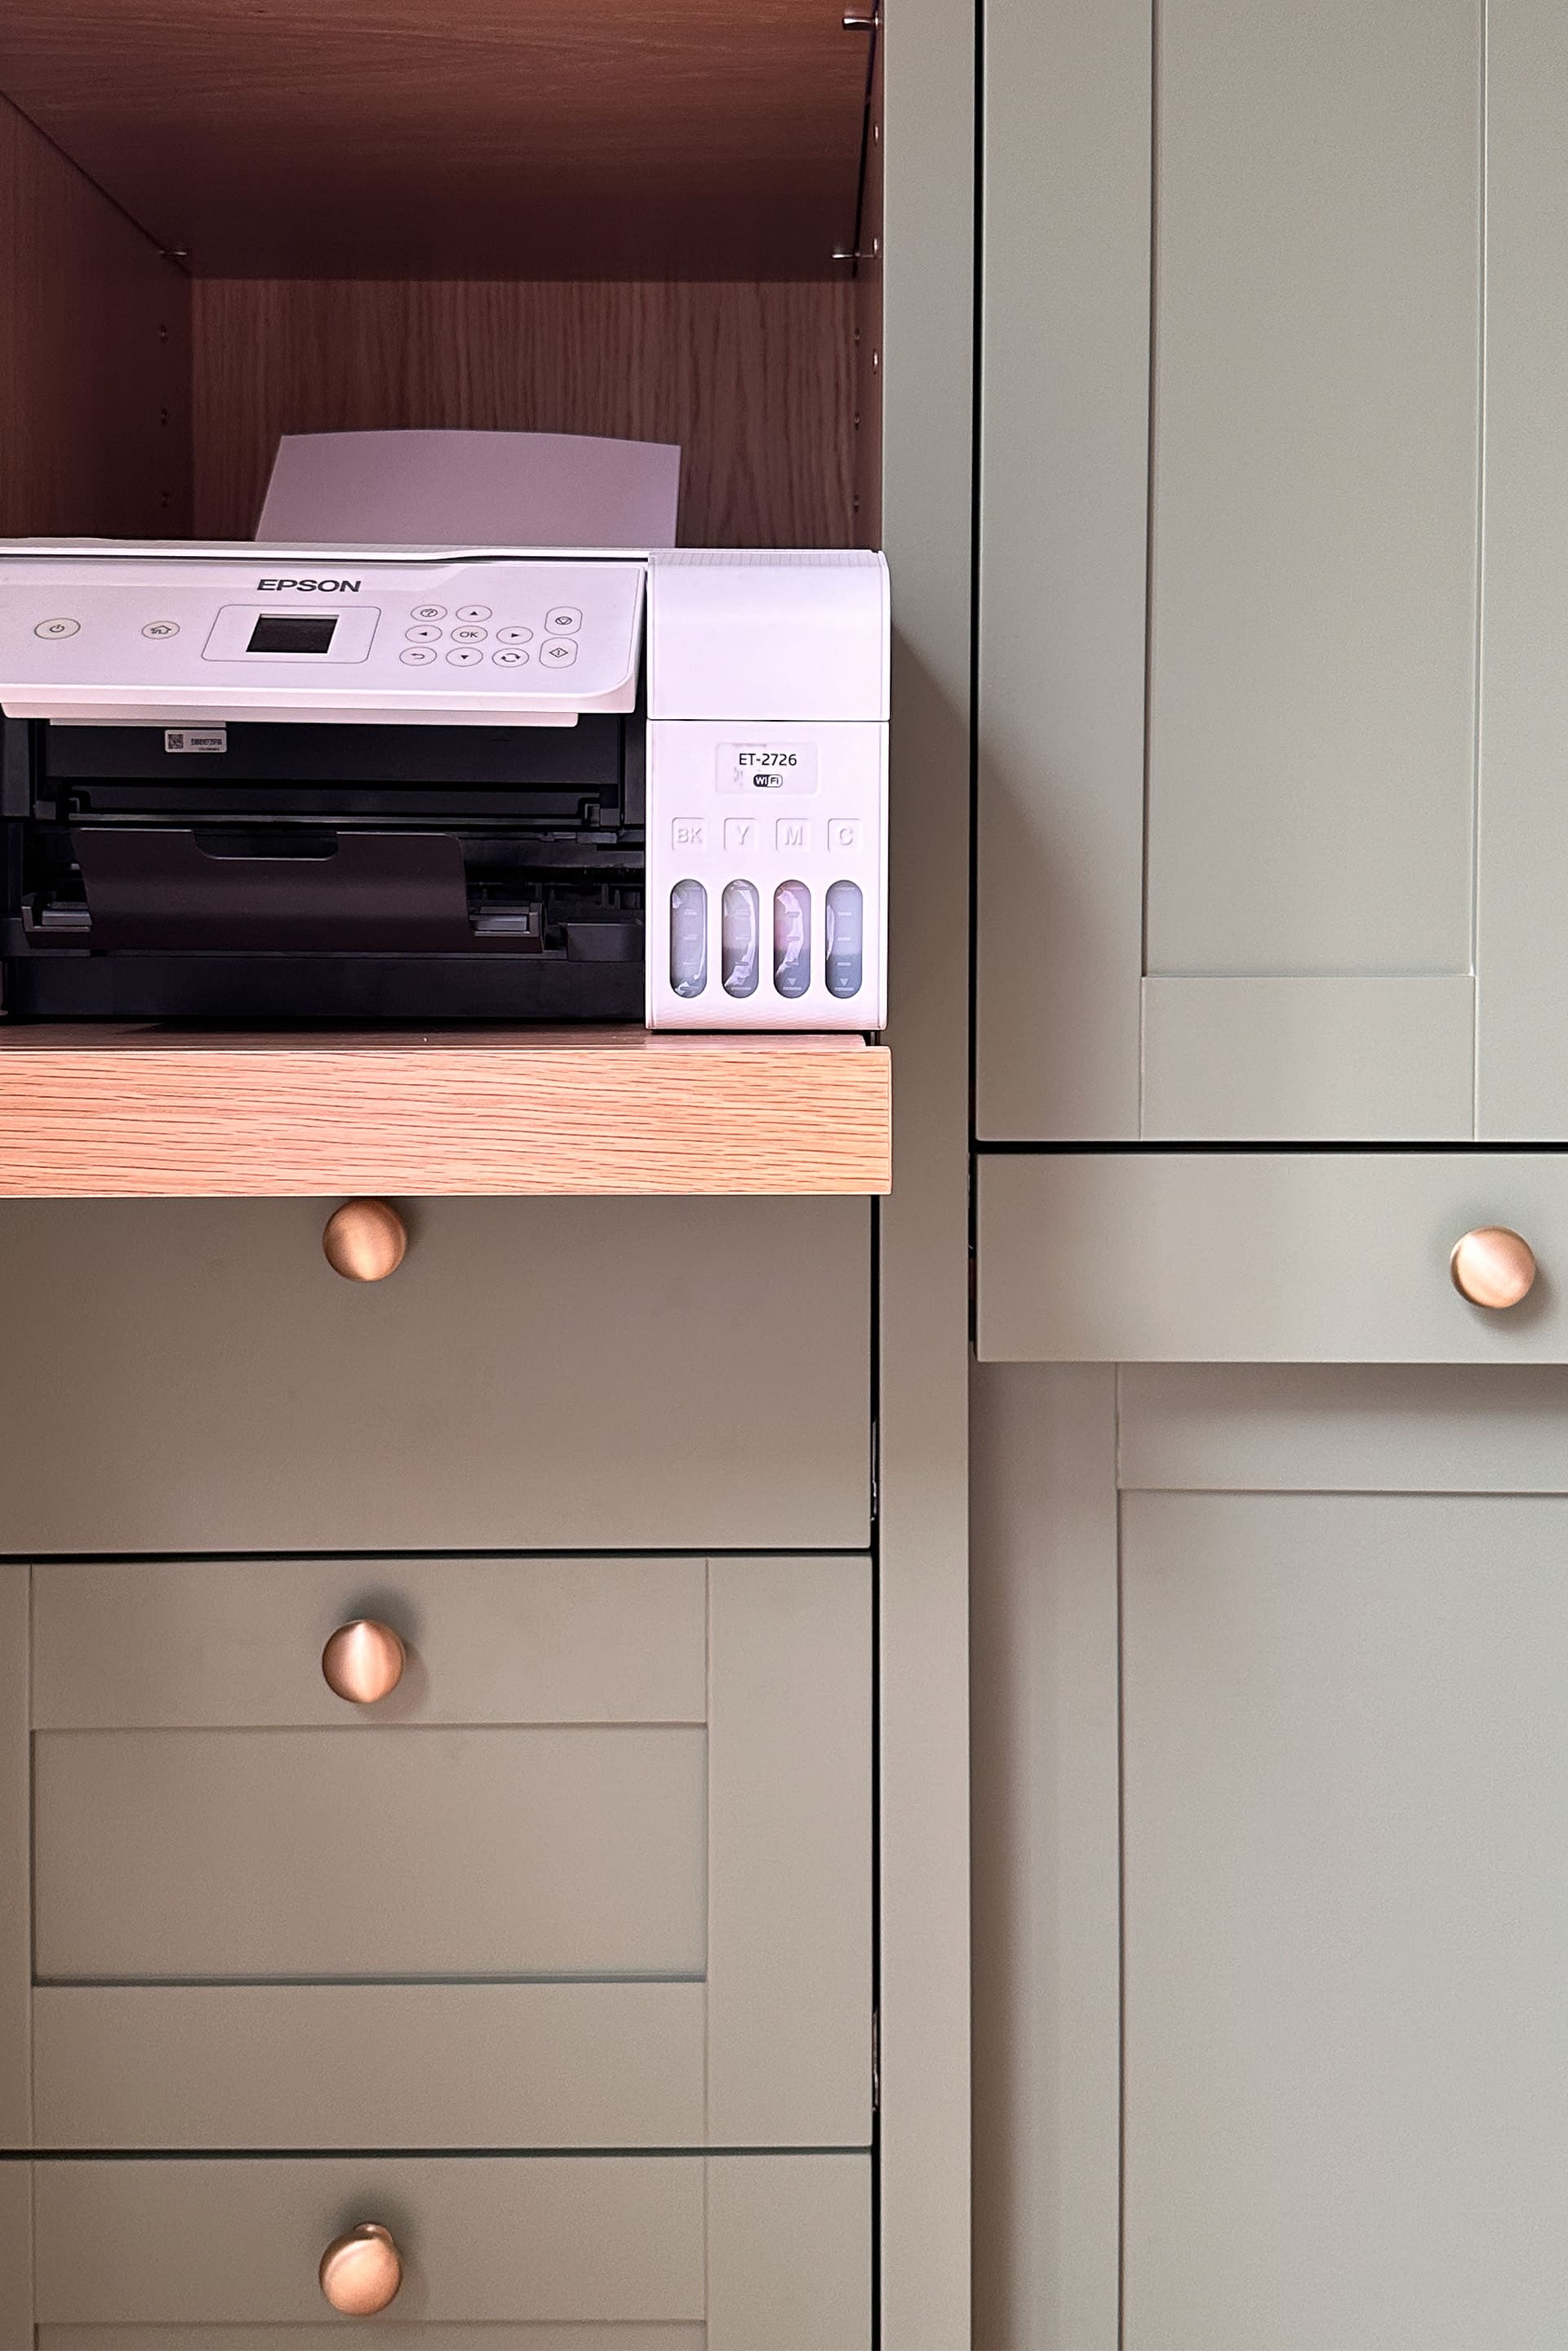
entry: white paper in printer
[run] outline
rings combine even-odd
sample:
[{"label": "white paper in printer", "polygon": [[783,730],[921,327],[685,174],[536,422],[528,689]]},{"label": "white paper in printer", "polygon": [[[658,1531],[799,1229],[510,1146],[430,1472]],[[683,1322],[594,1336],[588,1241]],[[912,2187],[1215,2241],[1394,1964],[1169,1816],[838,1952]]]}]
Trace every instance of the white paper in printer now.
[{"label": "white paper in printer", "polygon": [[294,545],[496,547],[653,549],[675,545],[680,445],[540,433],[413,429],[285,435],[280,442],[256,532],[258,540]]}]

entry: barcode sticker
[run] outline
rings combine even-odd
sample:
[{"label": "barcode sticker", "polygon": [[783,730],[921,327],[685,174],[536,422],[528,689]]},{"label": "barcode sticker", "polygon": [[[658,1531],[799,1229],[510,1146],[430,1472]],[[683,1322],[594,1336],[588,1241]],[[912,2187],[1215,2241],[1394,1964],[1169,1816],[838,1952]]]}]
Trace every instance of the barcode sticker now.
[{"label": "barcode sticker", "polygon": [[164,747],[167,754],[226,755],[228,747],[226,726],[203,729],[175,728],[164,730]]}]

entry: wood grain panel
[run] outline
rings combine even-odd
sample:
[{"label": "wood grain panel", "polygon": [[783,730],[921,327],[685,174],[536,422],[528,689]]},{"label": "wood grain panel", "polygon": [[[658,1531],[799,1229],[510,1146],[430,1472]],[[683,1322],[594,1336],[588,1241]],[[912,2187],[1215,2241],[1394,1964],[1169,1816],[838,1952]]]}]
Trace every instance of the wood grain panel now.
[{"label": "wood grain panel", "polygon": [[188,246],[202,275],[380,275],[826,277],[853,226],[866,45],[823,0],[596,0],[591,7],[518,7],[514,0],[8,0],[0,23],[0,86],[166,246]]},{"label": "wood grain panel", "polygon": [[570,432],[679,442],[685,450],[679,536],[689,545],[852,546],[852,288],[847,285],[235,280],[199,281],[193,292],[197,533],[219,538],[252,535],[279,435],[290,432],[432,427]]},{"label": "wood grain panel", "polygon": [[10,105],[0,101],[0,534],[174,536],[190,528],[189,284],[183,274]]},{"label": "wood grain panel", "polygon": [[306,1196],[363,1192],[413,1194],[883,1193],[891,1187],[891,1074],[888,1052],[851,1037],[674,1037],[626,1029],[287,1039],[54,1026],[0,1031],[0,1196]]}]

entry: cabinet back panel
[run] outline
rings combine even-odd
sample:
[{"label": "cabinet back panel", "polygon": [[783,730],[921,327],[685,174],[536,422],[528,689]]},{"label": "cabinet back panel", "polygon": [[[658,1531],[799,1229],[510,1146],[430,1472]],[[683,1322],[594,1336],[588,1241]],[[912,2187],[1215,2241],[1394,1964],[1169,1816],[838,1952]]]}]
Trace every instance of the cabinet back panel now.
[{"label": "cabinet back panel", "polygon": [[208,279],[193,287],[196,533],[208,538],[252,535],[278,438],[284,433],[430,427],[565,432],[680,442],[684,452],[679,538],[687,545],[853,545],[852,288],[850,284]]}]

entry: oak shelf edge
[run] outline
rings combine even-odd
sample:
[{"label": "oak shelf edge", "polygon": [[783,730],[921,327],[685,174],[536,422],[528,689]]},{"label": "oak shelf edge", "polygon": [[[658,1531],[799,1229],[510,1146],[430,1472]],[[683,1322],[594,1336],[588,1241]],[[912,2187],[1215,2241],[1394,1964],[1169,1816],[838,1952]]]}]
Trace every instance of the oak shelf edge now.
[{"label": "oak shelf edge", "polygon": [[577,1195],[881,1194],[891,1188],[891,1062],[887,1048],[855,1036],[673,1034],[630,1029],[229,1033],[144,1026],[0,1025],[0,1197],[315,1196],[340,1193]]}]

